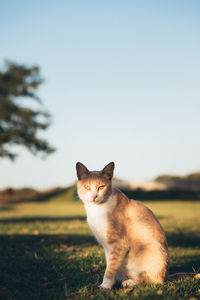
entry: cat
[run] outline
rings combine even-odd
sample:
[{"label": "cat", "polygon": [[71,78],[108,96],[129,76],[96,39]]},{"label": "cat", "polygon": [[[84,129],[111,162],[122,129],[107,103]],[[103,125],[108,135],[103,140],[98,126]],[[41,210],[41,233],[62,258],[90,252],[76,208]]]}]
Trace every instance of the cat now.
[{"label": "cat", "polygon": [[[87,215],[87,221],[90,228],[97,240],[103,247],[105,251],[106,264],[106,268],[102,283],[99,287],[103,289],[111,289],[117,280],[121,283],[122,287],[131,287],[143,283],[147,284],[152,283],[164,283],[168,278],[168,273],[170,262],[170,258],[166,238],[163,230],[158,220],[150,209],[138,201],[130,200],[119,190],[112,187],[112,180],[114,168],[114,162],[109,163],[100,171],[90,171],[82,163],[78,162],[76,166],[78,180],[77,185],[78,196],[83,201]],[[172,281],[174,275],[170,276]]]}]

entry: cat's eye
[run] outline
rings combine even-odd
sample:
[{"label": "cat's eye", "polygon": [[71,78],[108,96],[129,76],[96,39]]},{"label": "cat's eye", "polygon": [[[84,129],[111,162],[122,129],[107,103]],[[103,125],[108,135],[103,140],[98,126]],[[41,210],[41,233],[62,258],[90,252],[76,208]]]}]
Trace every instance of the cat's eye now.
[{"label": "cat's eye", "polygon": [[84,188],[88,190],[92,190],[91,189],[89,185],[84,185]]},{"label": "cat's eye", "polygon": [[100,190],[104,188],[105,186],[106,185],[102,185],[98,187],[98,190]]}]

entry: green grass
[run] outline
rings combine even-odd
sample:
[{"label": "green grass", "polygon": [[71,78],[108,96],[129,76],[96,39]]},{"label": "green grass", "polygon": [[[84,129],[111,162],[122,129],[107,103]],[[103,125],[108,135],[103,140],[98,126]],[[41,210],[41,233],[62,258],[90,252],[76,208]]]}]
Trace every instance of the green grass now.
[{"label": "green grass", "polygon": [[[0,299],[53,299],[57,300],[64,299],[177,299],[200,298],[200,280],[188,279],[176,281],[162,285],[137,286],[132,290],[124,290],[117,286],[110,292],[105,292],[98,290],[98,286],[101,282],[105,268],[105,263],[103,250],[96,242],[87,226],[85,219],[85,211],[81,202],[72,202],[73,188],[56,196],[50,196],[43,201],[17,201],[16,203],[6,202],[0,204],[0,234]],[[185,271],[197,271],[200,266],[200,202],[191,202],[166,201],[162,202],[145,202],[154,212],[159,219],[166,233],[172,260],[170,273]]]}]

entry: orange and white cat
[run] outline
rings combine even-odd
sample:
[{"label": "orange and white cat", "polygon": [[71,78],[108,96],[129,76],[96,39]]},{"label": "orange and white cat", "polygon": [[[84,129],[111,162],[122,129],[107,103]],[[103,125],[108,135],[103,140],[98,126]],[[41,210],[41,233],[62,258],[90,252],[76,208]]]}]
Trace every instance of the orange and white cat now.
[{"label": "orange and white cat", "polygon": [[103,170],[99,171],[89,171],[80,161],[76,165],[78,179],[77,188],[79,197],[83,201],[87,215],[87,221],[91,230],[100,244],[104,247],[107,266],[105,272],[102,284],[101,283],[100,288],[110,289],[116,281],[120,281],[123,287],[130,287],[142,283],[162,283],[167,280],[170,259],[169,257],[168,248],[164,232],[159,222],[151,210],[138,201],[130,200],[120,191],[112,186],[112,180],[114,168],[114,163],[112,162],[105,166]]}]

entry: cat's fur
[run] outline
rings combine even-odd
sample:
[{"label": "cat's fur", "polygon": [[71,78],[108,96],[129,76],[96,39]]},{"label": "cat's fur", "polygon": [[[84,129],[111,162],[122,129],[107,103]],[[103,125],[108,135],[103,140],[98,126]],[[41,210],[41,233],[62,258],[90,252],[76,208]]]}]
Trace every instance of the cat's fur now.
[{"label": "cat's fur", "polygon": [[162,283],[167,280],[170,261],[167,244],[164,232],[159,222],[151,210],[138,201],[130,200],[120,191],[112,187],[112,181],[114,166],[114,162],[110,163],[101,171],[90,171],[82,164],[78,162],[76,165],[78,180],[77,187],[79,197],[84,203],[87,214],[87,221],[91,230],[100,244],[104,247],[107,267],[104,276],[103,281],[100,287],[110,289],[116,281],[120,281],[123,287],[133,286],[142,283]]}]

